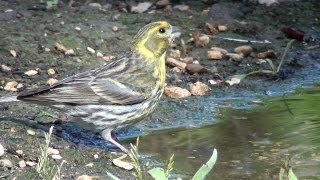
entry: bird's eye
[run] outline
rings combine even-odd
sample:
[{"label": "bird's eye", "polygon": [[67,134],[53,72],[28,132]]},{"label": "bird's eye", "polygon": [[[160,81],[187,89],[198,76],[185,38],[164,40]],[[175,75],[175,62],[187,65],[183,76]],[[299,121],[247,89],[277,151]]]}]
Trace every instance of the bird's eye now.
[{"label": "bird's eye", "polygon": [[165,33],[165,29],[164,28],[160,28],[159,31],[161,33]]}]

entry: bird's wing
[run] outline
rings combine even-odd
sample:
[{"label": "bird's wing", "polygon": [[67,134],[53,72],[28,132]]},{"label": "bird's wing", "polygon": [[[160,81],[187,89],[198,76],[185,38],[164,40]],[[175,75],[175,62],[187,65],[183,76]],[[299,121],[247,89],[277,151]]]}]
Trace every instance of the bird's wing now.
[{"label": "bird's wing", "polygon": [[148,74],[150,72],[142,70],[143,66],[135,62],[136,59],[125,57],[107,64],[95,70],[85,72],[69,77],[50,87],[34,92],[25,93],[18,96],[18,99],[28,101],[32,101],[35,103],[51,105],[49,104],[67,104],[71,105],[90,104],[117,104],[122,105],[133,104],[141,102],[150,96],[151,91],[155,88],[155,79],[149,79],[153,76]]}]

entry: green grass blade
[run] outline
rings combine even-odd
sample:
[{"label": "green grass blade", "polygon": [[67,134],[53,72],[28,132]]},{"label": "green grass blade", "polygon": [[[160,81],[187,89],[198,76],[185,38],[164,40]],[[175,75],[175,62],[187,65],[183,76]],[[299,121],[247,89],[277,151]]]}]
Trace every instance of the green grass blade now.
[{"label": "green grass blade", "polygon": [[273,64],[272,60],[267,58],[266,60],[270,66],[272,70],[272,71],[276,71],[274,64]]},{"label": "green grass blade", "polygon": [[217,151],[218,150],[214,149],[212,154],[210,158],[206,164],[202,165],[202,166],[196,173],[192,179],[193,180],[204,180],[207,175],[211,170],[215,164],[217,160]]},{"label": "green grass blade", "polygon": [[298,180],[297,176],[294,174],[292,169],[290,167],[288,174],[288,176],[289,180]]},{"label": "green grass blade", "polygon": [[156,180],[167,180],[166,174],[163,168],[156,167],[158,168],[154,168],[148,171],[149,174]]}]

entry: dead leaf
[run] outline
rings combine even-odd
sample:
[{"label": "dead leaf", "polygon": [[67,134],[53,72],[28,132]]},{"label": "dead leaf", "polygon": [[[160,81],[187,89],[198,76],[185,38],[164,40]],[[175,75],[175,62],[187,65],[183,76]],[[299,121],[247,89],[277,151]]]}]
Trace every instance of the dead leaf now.
[{"label": "dead leaf", "polygon": [[112,163],[118,167],[119,167],[126,170],[131,170],[135,167],[129,162],[126,162],[119,159],[114,159],[113,158]]}]

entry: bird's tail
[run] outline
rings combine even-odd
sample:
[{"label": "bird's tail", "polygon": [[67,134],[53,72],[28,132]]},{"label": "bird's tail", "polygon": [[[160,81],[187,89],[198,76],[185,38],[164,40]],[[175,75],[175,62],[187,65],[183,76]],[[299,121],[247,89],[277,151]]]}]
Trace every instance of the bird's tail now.
[{"label": "bird's tail", "polygon": [[4,96],[0,97],[0,103],[12,102],[16,102],[20,100],[17,99],[17,96]]}]

